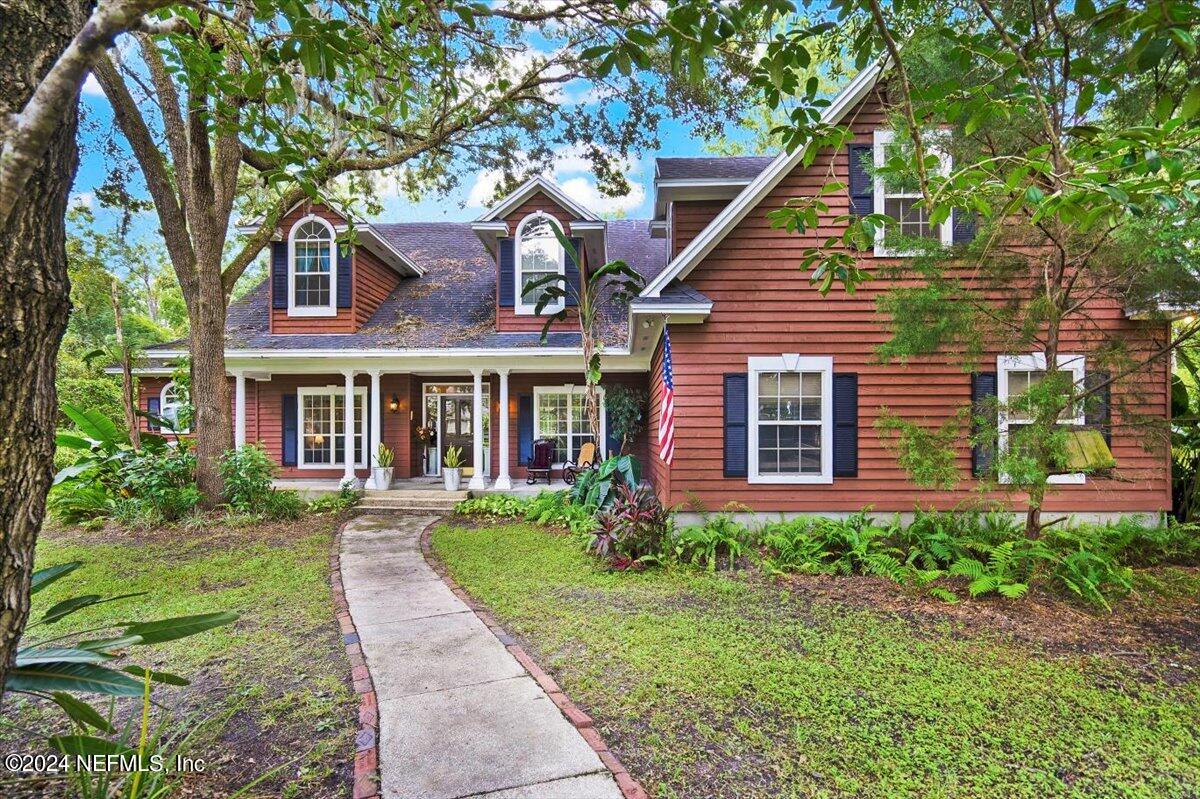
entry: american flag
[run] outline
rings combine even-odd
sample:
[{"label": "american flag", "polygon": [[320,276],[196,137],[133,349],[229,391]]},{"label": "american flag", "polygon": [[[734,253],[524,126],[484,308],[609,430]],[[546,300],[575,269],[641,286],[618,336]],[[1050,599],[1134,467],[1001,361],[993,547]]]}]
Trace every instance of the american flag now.
[{"label": "american flag", "polygon": [[664,388],[660,404],[659,425],[659,450],[660,458],[668,465],[672,464],[675,446],[674,415],[674,386],[671,347],[668,328],[664,328],[663,373],[663,382]]}]

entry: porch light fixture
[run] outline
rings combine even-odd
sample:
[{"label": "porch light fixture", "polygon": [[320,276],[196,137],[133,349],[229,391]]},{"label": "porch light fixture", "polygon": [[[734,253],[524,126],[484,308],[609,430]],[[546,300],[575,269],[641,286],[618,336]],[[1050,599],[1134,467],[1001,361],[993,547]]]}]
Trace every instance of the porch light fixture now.
[{"label": "porch light fixture", "polygon": [[391,412],[395,413],[399,411],[400,403],[399,396],[395,393],[393,393],[390,398],[388,407]]}]

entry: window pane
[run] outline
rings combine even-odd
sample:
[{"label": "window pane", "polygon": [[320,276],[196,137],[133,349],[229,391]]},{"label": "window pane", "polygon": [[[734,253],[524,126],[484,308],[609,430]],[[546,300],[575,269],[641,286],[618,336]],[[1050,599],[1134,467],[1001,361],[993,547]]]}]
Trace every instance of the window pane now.
[{"label": "window pane", "polygon": [[544,217],[535,217],[526,222],[520,230],[518,261],[522,303],[534,305],[544,292],[545,286],[530,291],[527,286],[536,280],[550,274],[558,274],[563,263],[563,250],[555,235],[550,219]]},{"label": "window pane", "polygon": [[304,395],[302,399],[303,462],[307,464],[331,464],[333,460],[333,419],[330,395]]},{"label": "window pane", "polygon": [[779,374],[775,372],[764,372],[759,374],[759,397],[776,397],[779,393]]},{"label": "window pane", "polygon": [[569,436],[570,432],[569,395],[565,393],[543,393],[538,395],[537,419],[538,423],[537,430],[538,437],[550,439],[554,442],[554,462],[559,463],[569,459]]},{"label": "window pane", "polygon": [[919,198],[901,197],[885,197],[884,206],[884,214],[900,222],[895,230],[899,235],[910,237],[938,238],[941,234],[938,229],[929,225],[926,209],[914,206],[919,202]]},{"label": "window pane", "polygon": [[333,238],[328,228],[316,221],[308,221],[297,230],[293,241],[294,305],[300,307],[329,306],[331,301],[332,253]]}]

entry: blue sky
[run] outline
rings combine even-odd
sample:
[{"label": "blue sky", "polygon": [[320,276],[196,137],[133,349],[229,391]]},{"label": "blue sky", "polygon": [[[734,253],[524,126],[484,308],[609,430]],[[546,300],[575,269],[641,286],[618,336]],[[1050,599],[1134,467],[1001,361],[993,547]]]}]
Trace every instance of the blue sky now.
[{"label": "blue sky", "polygon": [[[686,124],[666,119],[660,127],[661,148],[656,152],[643,154],[629,165],[626,173],[632,191],[624,198],[609,198],[599,195],[585,161],[568,152],[561,153],[551,176],[576,200],[603,215],[617,215],[629,218],[649,218],[652,210],[654,156],[689,156],[706,154],[703,143]],[[100,207],[95,201],[95,190],[105,179],[109,158],[105,146],[111,127],[111,111],[97,84],[89,78],[81,98],[85,120],[80,133],[80,165],[73,190],[74,202],[88,204],[94,211],[97,227],[111,230],[119,221],[116,213]],[[494,187],[492,176],[478,173],[464,176],[460,187],[448,196],[431,196],[415,204],[393,192],[385,200],[385,212],[374,221],[460,221],[473,219],[480,214]],[[157,237],[157,219],[153,211],[136,216],[131,231],[133,238],[153,239]],[[147,197],[139,175],[133,181],[134,190]],[[728,137],[739,138],[739,130],[728,130]],[[114,137],[125,148],[120,135]]]}]

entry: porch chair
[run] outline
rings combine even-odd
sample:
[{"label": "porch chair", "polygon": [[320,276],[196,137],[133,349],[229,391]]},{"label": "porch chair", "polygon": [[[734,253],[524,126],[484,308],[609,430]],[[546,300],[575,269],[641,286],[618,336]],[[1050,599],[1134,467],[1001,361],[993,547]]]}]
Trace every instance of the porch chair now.
[{"label": "porch chair", "polygon": [[599,467],[596,444],[587,441],[580,448],[577,460],[565,462],[563,469],[563,480],[569,485],[574,485],[579,474],[586,470],[593,470]]},{"label": "porch chair", "polygon": [[539,439],[533,442],[533,453],[527,463],[527,484],[534,485],[540,477],[544,476],[549,485],[551,481],[551,471],[553,460],[554,442],[548,439]]}]

